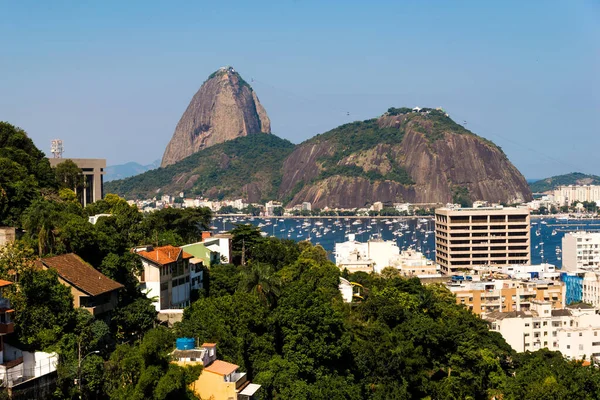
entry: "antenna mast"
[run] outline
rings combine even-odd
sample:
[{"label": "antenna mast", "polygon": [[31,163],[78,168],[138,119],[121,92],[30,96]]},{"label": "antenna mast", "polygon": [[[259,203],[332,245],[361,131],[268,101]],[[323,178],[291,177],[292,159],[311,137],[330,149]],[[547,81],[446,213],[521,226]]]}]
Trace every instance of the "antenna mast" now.
[{"label": "antenna mast", "polygon": [[63,148],[63,141],[60,139],[55,139],[51,141],[51,153],[53,154],[53,158],[62,158]]}]

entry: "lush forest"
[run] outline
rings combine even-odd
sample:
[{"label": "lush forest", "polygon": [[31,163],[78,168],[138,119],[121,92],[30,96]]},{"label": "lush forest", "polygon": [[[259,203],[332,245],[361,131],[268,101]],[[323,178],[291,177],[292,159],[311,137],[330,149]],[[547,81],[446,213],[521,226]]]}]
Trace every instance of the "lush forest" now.
[{"label": "lush forest", "polygon": [[551,177],[530,183],[531,190],[535,193],[540,193],[555,189],[559,186],[564,185],[600,185],[600,176],[584,174],[577,172]]},{"label": "lush forest", "polygon": [[270,134],[253,134],[216,145],[196,153],[173,165],[149,171],[137,176],[105,183],[105,191],[118,194],[127,198],[151,198],[157,195],[159,189],[164,193],[171,194],[184,191],[190,195],[201,195],[214,199],[245,197],[244,188],[245,184],[254,183],[261,193],[255,201],[275,198],[281,177],[281,165],[286,156],[293,150],[294,146],[291,142]]}]

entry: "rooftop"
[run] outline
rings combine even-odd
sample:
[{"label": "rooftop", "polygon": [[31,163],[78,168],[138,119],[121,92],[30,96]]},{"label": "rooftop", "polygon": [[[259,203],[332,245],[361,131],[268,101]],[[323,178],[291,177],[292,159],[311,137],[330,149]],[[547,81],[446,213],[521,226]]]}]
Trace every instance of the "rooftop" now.
[{"label": "rooftop", "polygon": [[47,268],[51,268],[57,271],[58,275],[65,281],[91,296],[95,296],[122,288],[123,285],[107,277],[73,253],[46,258],[40,260],[41,264]]},{"label": "rooftop", "polygon": [[211,372],[216,374],[225,376],[230,374],[236,371],[240,367],[234,364],[219,360],[215,360],[207,367],[203,369],[206,371]]},{"label": "rooftop", "polygon": [[165,265],[170,264],[176,262],[180,259],[190,259],[194,257],[192,255],[184,251],[180,248],[169,245],[161,247],[157,247],[150,251],[139,251],[137,254],[149,261],[156,264]]}]

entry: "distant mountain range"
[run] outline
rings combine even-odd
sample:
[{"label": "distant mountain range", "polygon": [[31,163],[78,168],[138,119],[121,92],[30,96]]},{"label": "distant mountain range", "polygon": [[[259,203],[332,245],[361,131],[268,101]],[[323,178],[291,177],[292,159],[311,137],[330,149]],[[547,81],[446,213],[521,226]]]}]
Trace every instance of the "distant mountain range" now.
[{"label": "distant mountain range", "polygon": [[533,193],[540,193],[555,189],[559,186],[566,185],[600,185],[600,176],[586,174],[578,172],[571,173],[538,180],[528,183]]},{"label": "distant mountain range", "polygon": [[142,165],[138,163],[134,162],[128,162],[128,163],[110,166],[107,166],[106,171],[104,178],[104,182],[109,182],[109,181],[122,179],[138,175],[147,171],[155,169],[160,166],[160,160],[156,160],[152,163],[147,165]]}]

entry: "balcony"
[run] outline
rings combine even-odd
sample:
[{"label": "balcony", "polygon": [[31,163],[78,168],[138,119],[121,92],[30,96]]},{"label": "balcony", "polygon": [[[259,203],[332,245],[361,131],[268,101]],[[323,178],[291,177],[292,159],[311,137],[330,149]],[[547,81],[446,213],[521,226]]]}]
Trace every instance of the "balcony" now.
[{"label": "balcony", "polygon": [[236,389],[237,390],[247,382],[247,378],[246,373],[235,372],[231,374],[231,381],[236,383]]},{"label": "balcony", "polygon": [[9,334],[14,332],[14,323],[12,322],[6,322],[4,323],[0,323],[0,335]]}]

